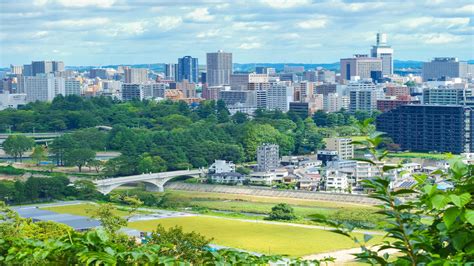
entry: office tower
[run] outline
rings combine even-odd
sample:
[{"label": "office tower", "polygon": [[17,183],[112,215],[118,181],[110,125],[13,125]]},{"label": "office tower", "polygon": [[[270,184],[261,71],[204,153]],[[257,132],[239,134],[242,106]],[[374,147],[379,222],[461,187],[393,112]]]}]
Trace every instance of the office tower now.
[{"label": "office tower", "polygon": [[294,101],[304,102],[309,96],[313,95],[314,89],[314,83],[306,81],[302,81],[294,84]]},{"label": "office tower", "polygon": [[275,144],[271,144],[265,143],[261,145],[260,145],[257,150],[257,155],[258,171],[262,171],[264,172],[276,169],[280,166],[279,157],[279,146]]},{"label": "office tower", "polygon": [[268,82],[269,79],[267,74],[245,73],[241,73],[237,74],[235,73],[230,75],[230,85],[232,90],[247,90],[248,88],[248,84],[251,83],[263,83]]},{"label": "office tower", "polygon": [[302,79],[308,81],[313,82],[317,82],[318,80],[318,74],[316,70],[308,70],[303,73],[303,77],[305,77]]},{"label": "office tower", "polygon": [[326,141],[326,149],[336,151],[338,155],[338,158],[344,160],[352,159],[354,156],[354,148],[352,144],[352,139],[350,138],[328,138]]},{"label": "office tower", "polygon": [[50,75],[41,75],[37,76],[25,77],[24,86],[25,93],[27,94],[27,102],[44,101],[52,101],[56,96],[60,94],[64,95],[64,78],[56,78]]},{"label": "office tower", "polygon": [[293,92],[292,87],[289,86],[283,83],[276,83],[271,85],[271,86],[267,91],[267,109],[274,110],[279,110],[283,112],[287,112],[289,109],[289,103],[293,101]]},{"label": "office tower", "polygon": [[140,100],[140,101],[144,99],[144,93],[143,89],[142,84],[122,84],[122,99],[123,101]]},{"label": "office tower", "polygon": [[52,64],[52,72],[60,72],[65,71],[65,66],[63,61],[53,61],[51,62]]},{"label": "office tower", "polygon": [[165,64],[165,69],[164,73],[165,75],[165,79],[168,80],[176,81],[177,75],[178,66],[177,64],[173,64],[169,63],[171,64]]},{"label": "office tower", "polygon": [[239,105],[243,107],[252,108],[256,108],[257,104],[256,91],[240,90],[223,90],[219,92],[219,99],[223,101],[226,105],[227,106],[232,106]]},{"label": "office tower", "polygon": [[298,76],[294,73],[279,73],[278,75],[280,79],[280,81],[286,81],[297,82],[298,80]]},{"label": "office tower", "polygon": [[23,66],[19,65],[19,66],[10,65],[12,75],[13,74],[23,74]]},{"label": "office tower", "polygon": [[359,81],[357,82],[352,82],[348,84],[349,96],[350,101],[349,106],[349,112],[354,113],[357,111],[364,111],[371,112],[376,110],[377,104],[377,92],[375,86],[372,82],[368,81]]},{"label": "office tower", "polygon": [[257,108],[260,109],[266,109],[268,105],[267,101],[268,97],[268,91],[266,90],[255,90],[256,94],[257,102]]},{"label": "office tower", "polygon": [[30,64],[26,64],[24,65],[23,66],[23,76],[33,76],[32,67],[32,65]]},{"label": "office tower", "polygon": [[270,76],[275,75],[276,73],[276,72],[275,68],[265,67],[256,67],[256,74],[266,74]]},{"label": "office tower", "polygon": [[382,75],[385,76],[389,76],[393,74],[393,49],[387,43],[387,35],[384,33],[377,33],[376,38],[376,45],[372,47],[371,52],[371,56],[374,58],[381,58],[382,62]]},{"label": "office tower", "polygon": [[109,77],[109,75],[107,69],[101,68],[92,68],[94,69],[90,69],[89,74],[89,78],[93,79],[95,78],[108,79]]},{"label": "office tower", "polygon": [[323,96],[323,110],[326,112],[336,112],[340,111],[343,107],[343,96],[335,92],[333,93],[327,93],[329,94]]},{"label": "office tower", "polygon": [[393,139],[394,143],[399,144],[402,150],[407,150],[423,152],[428,152],[432,151],[441,152],[450,152],[456,154],[467,152],[473,152],[473,142],[474,114],[471,108],[457,105],[403,105],[398,108],[382,114],[377,117],[376,122],[377,131],[384,132]]},{"label": "office tower", "polygon": [[398,106],[410,104],[420,104],[420,100],[413,99],[408,95],[404,95],[406,96],[393,97],[386,99],[378,99],[377,102],[377,110],[381,111],[382,112],[387,112],[394,109],[398,108]]},{"label": "office tower", "polygon": [[215,53],[207,53],[207,82],[209,86],[213,86],[228,85],[230,84],[230,76],[232,73],[232,53],[227,53],[221,50],[220,50]]},{"label": "office tower", "polygon": [[289,107],[289,112],[291,112],[298,115],[299,116],[303,119],[306,119],[309,115],[309,103],[307,102],[290,102]]},{"label": "office tower", "polygon": [[457,105],[461,104],[465,102],[466,96],[472,96],[471,90],[467,90],[464,88],[460,88],[440,86],[440,87],[423,88],[423,103],[426,104],[452,105]]},{"label": "office tower", "polygon": [[71,78],[66,78],[64,82],[65,82],[65,95],[81,95],[81,83],[79,80]]},{"label": "office tower", "polygon": [[467,62],[461,62],[456,58],[442,57],[437,58],[433,58],[435,59],[430,62],[424,62],[422,69],[422,75],[423,81],[440,80],[445,80],[451,78],[466,78],[468,73],[468,66]]},{"label": "office tower", "polygon": [[387,85],[385,90],[386,92],[386,96],[394,96],[396,97],[410,95],[410,88],[404,85],[403,86],[397,85]]},{"label": "office tower", "polygon": [[335,84],[324,84],[320,85],[317,85],[314,89],[314,94],[322,94],[325,96],[326,96],[330,93],[336,93],[337,87],[337,85]]},{"label": "office tower", "polygon": [[207,82],[207,74],[206,72],[202,72],[201,74],[201,78],[200,79],[202,80],[200,80],[202,84],[208,83]]},{"label": "office tower", "polygon": [[135,68],[125,67],[124,70],[125,79],[125,83],[132,84],[140,84],[144,83],[148,81],[148,69],[142,68]]},{"label": "office tower", "polygon": [[186,56],[178,59],[178,63],[177,76],[176,81],[180,81],[187,80],[190,82],[197,83],[198,81],[198,74],[199,76],[198,67],[198,59],[190,56]]},{"label": "office tower", "polygon": [[32,76],[36,76],[38,74],[45,74],[52,73],[53,71],[53,65],[51,61],[33,61],[31,65],[32,67]]},{"label": "office tower", "polygon": [[[196,98],[196,84],[192,82],[190,82],[186,79],[185,78],[182,82],[178,82],[174,84],[175,88],[173,88],[182,91],[185,98]],[[170,89],[172,84],[174,83],[170,83]]]},{"label": "office tower", "polygon": [[366,79],[371,78],[378,73],[382,73],[382,58],[377,58],[369,57],[366,55],[354,55],[353,58],[340,59],[341,80],[341,84],[351,80],[351,77],[358,76],[362,79]]}]

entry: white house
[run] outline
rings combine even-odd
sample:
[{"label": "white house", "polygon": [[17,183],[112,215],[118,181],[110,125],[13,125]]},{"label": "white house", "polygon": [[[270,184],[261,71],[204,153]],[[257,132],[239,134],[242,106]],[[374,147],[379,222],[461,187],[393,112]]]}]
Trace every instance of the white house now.
[{"label": "white house", "polygon": [[215,160],[215,161],[208,169],[210,174],[219,173],[231,173],[235,172],[236,167],[234,163],[225,161],[226,160]]}]

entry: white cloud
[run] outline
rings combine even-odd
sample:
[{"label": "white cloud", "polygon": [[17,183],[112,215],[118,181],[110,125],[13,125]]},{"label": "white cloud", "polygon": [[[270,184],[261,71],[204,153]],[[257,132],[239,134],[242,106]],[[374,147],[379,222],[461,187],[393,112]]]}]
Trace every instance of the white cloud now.
[{"label": "white cloud", "polygon": [[34,39],[40,39],[48,36],[48,31],[39,31],[35,33],[34,33],[32,37]]},{"label": "white cloud", "polygon": [[214,16],[210,15],[208,8],[197,8],[193,10],[193,11],[186,15],[186,18],[192,21],[201,22],[209,22],[214,20]]},{"label": "white cloud", "polygon": [[427,44],[447,44],[459,42],[463,41],[465,39],[461,36],[459,36],[448,34],[425,34],[423,35],[422,36],[422,41]]},{"label": "white cloud", "polygon": [[124,34],[133,35],[140,35],[147,31],[147,22],[143,21],[134,21],[136,22],[119,23],[117,26],[118,31]]},{"label": "white cloud", "polygon": [[262,44],[258,42],[254,42],[250,43],[243,43],[237,48],[247,50],[251,49],[254,49],[262,47]]},{"label": "white cloud", "polygon": [[161,16],[163,17],[158,17],[155,19],[157,23],[158,29],[158,30],[163,31],[167,31],[175,28],[179,26],[182,22],[182,21],[181,17],[169,16]]},{"label": "white cloud", "polygon": [[416,28],[424,26],[435,27],[449,28],[461,26],[465,26],[469,25],[470,18],[446,18],[424,17],[417,17],[403,20],[395,24],[391,24],[393,28],[401,27]]},{"label": "white cloud", "polygon": [[86,27],[93,27],[102,26],[107,24],[111,21],[107,18],[89,18],[87,19],[74,19],[76,20],[69,19],[54,21],[49,21],[45,23],[44,24],[45,27],[53,29],[70,29],[77,30],[82,29]]},{"label": "white cloud", "polygon": [[295,7],[304,6],[309,4],[312,2],[309,0],[261,0],[261,3],[265,5],[267,5],[273,8],[282,8],[280,9],[291,8]]},{"label": "white cloud", "polygon": [[33,4],[37,6],[43,6],[47,4],[56,3],[57,3],[65,7],[80,8],[88,7],[92,7],[109,8],[115,4],[116,0],[34,0]]},{"label": "white cloud", "polygon": [[203,32],[198,33],[196,37],[199,38],[207,38],[219,36],[220,30],[218,29],[212,29],[214,30],[210,30]]},{"label": "white cloud", "polygon": [[297,26],[303,29],[320,29],[325,28],[328,22],[328,20],[324,18],[315,18],[317,19],[313,19],[302,21],[298,23],[297,22]]}]

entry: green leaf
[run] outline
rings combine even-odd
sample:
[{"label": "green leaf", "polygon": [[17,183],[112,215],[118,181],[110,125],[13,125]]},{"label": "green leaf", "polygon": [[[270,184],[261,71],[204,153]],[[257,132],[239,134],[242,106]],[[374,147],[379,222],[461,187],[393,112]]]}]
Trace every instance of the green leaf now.
[{"label": "green leaf", "polygon": [[[451,195],[451,201],[457,206],[461,208],[465,205],[471,201],[471,195],[468,193],[464,193],[458,196],[456,195]],[[456,196],[455,199],[454,201],[453,196]]]},{"label": "green leaf", "polygon": [[437,187],[436,183],[435,185],[430,185],[428,184],[423,187],[424,192],[430,196],[436,192]]},{"label": "green leaf", "polygon": [[445,207],[449,201],[449,197],[448,199],[445,195],[437,194],[431,198],[431,204],[432,204],[434,208],[439,210]]},{"label": "green leaf", "polygon": [[376,163],[369,159],[361,158],[355,158],[351,160],[366,162],[369,163],[373,165],[376,165]]},{"label": "green leaf", "polygon": [[383,169],[384,172],[390,171],[391,170],[400,168],[400,165],[384,165],[382,169]]},{"label": "green leaf", "polygon": [[364,234],[364,241],[367,243],[371,238],[372,240],[373,236],[368,234]]},{"label": "green leaf", "polygon": [[464,218],[472,225],[474,225],[474,210],[466,210],[464,214]]},{"label": "green leaf", "polygon": [[460,210],[456,207],[451,207],[445,211],[443,218],[443,220],[447,228],[449,229],[451,226],[456,220],[460,212]]}]

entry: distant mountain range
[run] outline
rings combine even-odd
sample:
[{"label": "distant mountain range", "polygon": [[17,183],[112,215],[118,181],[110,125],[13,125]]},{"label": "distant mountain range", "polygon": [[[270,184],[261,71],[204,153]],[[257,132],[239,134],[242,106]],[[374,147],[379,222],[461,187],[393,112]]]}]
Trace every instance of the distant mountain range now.
[{"label": "distant mountain range", "polygon": [[[256,66],[270,67],[274,68],[278,71],[282,71],[285,65],[290,66],[304,66],[305,69],[314,69],[318,67],[321,67],[326,69],[338,71],[340,67],[338,62],[333,63],[312,64],[296,63],[234,63],[234,71],[254,71]],[[394,60],[394,66],[395,70],[408,69],[421,69],[423,61],[401,60]],[[128,66],[135,68],[148,68],[155,71],[164,71],[164,63],[155,63],[151,64],[133,64]],[[91,69],[99,66],[68,66],[65,68],[81,71]],[[116,68],[121,65],[103,65],[102,68]],[[10,69],[7,67],[3,68],[0,68],[0,71],[7,71]],[[474,60],[468,60],[468,64],[474,64]],[[204,68],[204,66],[200,66],[200,68]],[[126,65],[128,64],[121,64]]]}]

